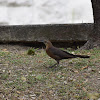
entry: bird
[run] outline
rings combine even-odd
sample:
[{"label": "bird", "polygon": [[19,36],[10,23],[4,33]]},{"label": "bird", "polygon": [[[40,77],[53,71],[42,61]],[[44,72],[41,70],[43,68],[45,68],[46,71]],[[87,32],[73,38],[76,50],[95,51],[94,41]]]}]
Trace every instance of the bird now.
[{"label": "bird", "polygon": [[50,66],[50,68],[54,67],[56,64],[58,67],[60,60],[72,58],[78,58],[76,57],[83,58],[90,58],[90,56],[84,55],[76,55],[69,53],[66,51],[65,51],[53,46],[53,44],[48,40],[43,40],[42,42],[44,43],[46,47],[45,52],[46,50],[47,55],[55,60],[56,60],[57,63],[52,66]]}]

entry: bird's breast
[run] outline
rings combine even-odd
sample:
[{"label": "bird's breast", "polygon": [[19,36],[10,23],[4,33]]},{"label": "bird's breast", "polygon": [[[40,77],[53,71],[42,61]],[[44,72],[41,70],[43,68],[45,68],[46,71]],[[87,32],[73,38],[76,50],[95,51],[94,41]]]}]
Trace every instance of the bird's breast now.
[{"label": "bird's breast", "polygon": [[46,50],[46,52],[48,55],[49,56],[53,58],[54,58],[54,57],[53,53],[48,50]]},{"label": "bird's breast", "polygon": [[46,51],[47,55],[56,60],[57,60],[61,59],[56,55],[54,55],[51,51],[47,50]]}]

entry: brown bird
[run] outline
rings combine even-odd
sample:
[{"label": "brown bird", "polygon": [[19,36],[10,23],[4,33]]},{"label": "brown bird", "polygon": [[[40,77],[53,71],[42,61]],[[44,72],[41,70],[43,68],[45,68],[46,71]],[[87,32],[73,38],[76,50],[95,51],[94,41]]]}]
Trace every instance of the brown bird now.
[{"label": "brown bird", "polygon": [[42,41],[46,46],[46,52],[48,55],[49,56],[57,61],[57,63],[52,66],[51,67],[51,68],[56,65],[58,66],[59,65],[59,61],[63,59],[75,58],[79,57],[80,58],[88,58],[91,56],[83,55],[74,55],[67,52],[59,49],[59,48],[54,47],[50,41],[48,40],[44,40],[46,41]]}]

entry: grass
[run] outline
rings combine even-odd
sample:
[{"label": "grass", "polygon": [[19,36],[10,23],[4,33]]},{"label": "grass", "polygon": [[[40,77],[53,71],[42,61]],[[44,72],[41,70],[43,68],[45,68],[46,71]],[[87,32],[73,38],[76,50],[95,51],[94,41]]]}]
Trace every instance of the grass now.
[{"label": "grass", "polygon": [[100,50],[94,49],[90,50],[74,51],[74,52],[70,50],[70,52],[77,54],[89,55],[92,56],[88,59],[83,59],[79,58],[62,60],[59,67],[49,68],[49,66],[54,64],[55,62],[54,60],[48,57],[43,49],[31,49],[35,51],[35,55],[28,55],[27,52],[31,48],[20,50],[18,52],[9,50],[1,49],[0,52],[0,99],[4,99],[19,100],[23,98],[26,100],[30,99],[43,100],[47,99],[50,100],[87,100],[92,98],[93,97],[89,95],[92,94],[92,95],[97,93],[98,98],[100,98],[100,94],[99,96],[100,90],[100,82],[99,77],[100,79],[100,72],[99,74],[100,68]]}]

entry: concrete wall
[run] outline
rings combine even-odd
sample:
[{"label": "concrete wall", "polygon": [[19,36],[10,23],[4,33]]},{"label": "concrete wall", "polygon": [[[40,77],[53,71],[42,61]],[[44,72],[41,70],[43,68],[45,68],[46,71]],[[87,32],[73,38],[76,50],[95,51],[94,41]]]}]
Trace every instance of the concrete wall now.
[{"label": "concrete wall", "polygon": [[91,32],[93,28],[93,24],[68,24],[62,25],[63,24],[59,25],[27,25],[21,26],[23,25],[13,26],[0,26],[0,42],[21,42],[26,43],[31,42],[35,42],[39,40],[40,39],[50,39],[51,41],[68,42],[74,42],[72,41],[78,42],[83,41],[87,41],[88,37],[88,36]]}]

